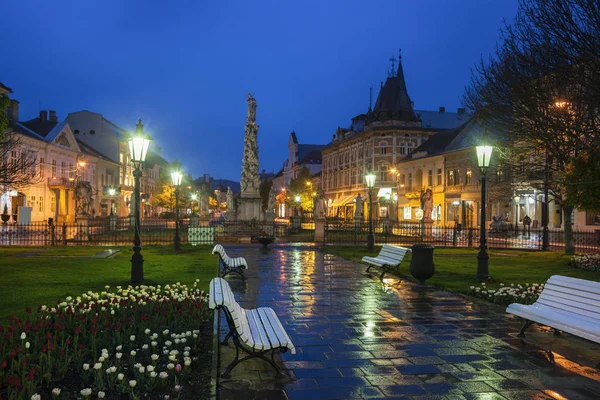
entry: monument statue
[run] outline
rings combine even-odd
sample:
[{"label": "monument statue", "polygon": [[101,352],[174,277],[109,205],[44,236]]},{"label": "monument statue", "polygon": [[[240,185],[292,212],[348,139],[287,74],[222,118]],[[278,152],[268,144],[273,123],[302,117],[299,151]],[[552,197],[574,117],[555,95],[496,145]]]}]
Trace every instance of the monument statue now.
[{"label": "monument statue", "polygon": [[76,208],[75,212],[76,216],[90,216],[90,209],[92,190],[90,183],[86,182],[78,182],[75,191],[75,200]]},{"label": "monument statue", "polygon": [[241,187],[241,197],[245,197],[246,192],[251,195],[259,192],[260,181],[259,170],[258,147],[257,142],[258,126],[256,123],[256,99],[250,94],[248,94],[247,105],[248,103],[248,114],[245,127],[244,150],[242,164]]},{"label": "monument statue", "polygon": [[432,191],[429,187],[425,192],[422,193],[421,198],[421,207],[423,211],[423,215],[422,220],[425,221],[432,221],[433,201],[433,195]]},{"label": "monument statue", "polygon": [[275,207],[275,193],[274,188],[272,185],[269,193],[267,208],[268,213],[269,212],[273,212]]},{"label": "monument statue", "polygon": [[360,193],[356,195],[355,202],[355,218],[361,218],[363,215],[363,203],[364,203],[360,194]]},{"label": "monument statue", "polygon": [[227,191],[226,197],[227,211],[235,212],[235,209],[234,195],[233,193],[230,186],[229,188],[228,186]]}]

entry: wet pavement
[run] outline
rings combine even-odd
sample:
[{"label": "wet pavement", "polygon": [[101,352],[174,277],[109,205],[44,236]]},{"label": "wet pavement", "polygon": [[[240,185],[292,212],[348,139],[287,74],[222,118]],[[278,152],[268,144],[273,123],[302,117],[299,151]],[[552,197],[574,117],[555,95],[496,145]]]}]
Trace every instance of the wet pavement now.
[{"label": "wet pavement", "polygon": [[[258,358],[243,362],[234,369],[230,379],[219,379],[219,399],[346,399],[369,398],[426,399],[600,399],[600,373],[592,367],[570,361],[555,353],[553,362],[547,352],[514,337],[523,323],[504,313],[502,308],[472,302],[454,294],[421,287],[409,281],[390,279],[380,282],[375,275],[365,274],[365,266],[310,248],[275,248],[266,253],[255,247],[225,247],[231,256],[244,256],[250,265],[245,282],[233,276],[228,279],[239,303],[246,308],[273,307],[296,347],[297,354],[284,353],[281,357],[287,375],[278,378],[270,365]],[[220,372],[234,357],[233,345],[221,346]],[[598,345],[581,340],[580,352],[595,352],[581,358],[597,357]],[[536,335],[551,335],[533,330],[527,341],[533,343]],[[227,331],[222,318],[221,340]],[[564,334],[564,341],[580,340]]]}]

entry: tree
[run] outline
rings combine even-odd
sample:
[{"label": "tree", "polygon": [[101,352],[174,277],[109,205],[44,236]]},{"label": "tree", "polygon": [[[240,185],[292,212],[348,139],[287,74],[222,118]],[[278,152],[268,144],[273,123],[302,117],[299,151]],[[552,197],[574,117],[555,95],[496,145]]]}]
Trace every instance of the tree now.
[{"label": "tree", "polygon": [[546,188],[562,208],[564,217],[565,251],[569,254],[574,252],[571,215],[574,209],[589,206],[590,193],[586,192],[593,187],[586,184],[585,164],[577,161],[581,158],[593,160],[598,158],[600,134],[598,127],[600,112],[600,36],[600,0],[521,0],[515,21],[503,29],[500,45],[489,60],[481,62],[473,72],[470,85],[466,89],[463,100],[480,124],[496,132],[504,132],[508,145],[500,149],[503,164],[509,167],[517,184],[526,183],[541,190]]},{"label": "tree", "polygon": [[8,130],[9,123],[8,118],[6,111],[10,105],[11,101],[8,96],[9,95],[4,94],[0,94],[0,141],[3,141]]},{"label": "tree", "polygon": [[[175,211],[176,200],[175,197],[175,188],[172,184],[171,173],[174,171],[181,171],[181,163],[175,160],[165,168],[161,169],[152,198],[153,205]],[[191,195],[193,191],[193,183],[190,175],[184,176],[179,189],[178,203],[180,208],[191,207]]]},{"label": "tree", "polygon": [[263,211],[267,209],[268,205],[269,195],[272,185],[272,181],[268,180],[262,180],[260,184],[259,191],[261,198]]},{"label": "tree", "polygon": [[300,207],[305,211],[312,212],[314,207],[314,200],[312,184],[312,176],[309,169],[305,166],[299,170],[297,177],[291,180],[287,192],[287,198],[288,206],[293,207],[297,207],[296,196],[300,196]]}]

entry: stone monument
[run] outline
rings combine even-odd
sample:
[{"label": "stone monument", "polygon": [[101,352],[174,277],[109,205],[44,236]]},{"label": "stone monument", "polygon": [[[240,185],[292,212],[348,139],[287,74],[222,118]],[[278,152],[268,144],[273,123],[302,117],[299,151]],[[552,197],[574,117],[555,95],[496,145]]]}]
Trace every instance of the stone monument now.
[{"label": "stone monument", "polygon": [[432,227],[433,221],[432,217],[433,203],[433,195],[432,191],[429,187],[421,196],[421,208],[423,212],[423,216],[421,222],[424,236],[428,237],[432,236]]},{"label": "stone monument", "polygon": [[262,209],[262,202],[259,190],[260,184],[259,168],[258,147],[257,142],[258,126],[256,123],[256,109],[257,107],[255,98],[250,93],[247,100],[248,108],[248,114],[245,126],[244,149],[242,164],[241,187],[241,192],[236,212],[236,219],[245,221],[256,220],[265,220],[265,214]]}]

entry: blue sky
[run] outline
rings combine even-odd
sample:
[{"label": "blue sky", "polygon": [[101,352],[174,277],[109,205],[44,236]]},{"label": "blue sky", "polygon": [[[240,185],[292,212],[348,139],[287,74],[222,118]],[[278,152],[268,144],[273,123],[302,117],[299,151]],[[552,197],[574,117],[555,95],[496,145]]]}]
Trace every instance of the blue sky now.
[{"label": "blue sky", "polygon": [[247,93],[252,92],[256,98],[261,170],[278,171],[286,159],[288,134],[294,129],[301,143],[327,144],[338,126],[347,127],[352,117],[367,110],[371,84],[375,95],[390,66],[388,59],[401,48],[408,90],[416,109],[458,108],[472,68],[482,55],[486,57],[495,47],[504,19],[511,21],[516,12],[517,0],[392,0],[214,1],[92,0],[8,1],[1,8],[4,34],[0,81],[14,90],[13,98],[19,100],[21,120],[37,117],[40,109],[55,109],[61,121],[70,112],[85,109],[100,113],[124,129],[132,129],[140,117],[167,160],[180,159],[185,169],[195,177],[207,172],[218,178],[240,180]]}]

